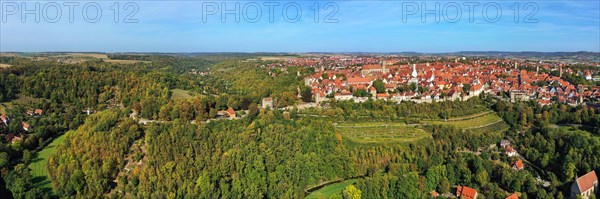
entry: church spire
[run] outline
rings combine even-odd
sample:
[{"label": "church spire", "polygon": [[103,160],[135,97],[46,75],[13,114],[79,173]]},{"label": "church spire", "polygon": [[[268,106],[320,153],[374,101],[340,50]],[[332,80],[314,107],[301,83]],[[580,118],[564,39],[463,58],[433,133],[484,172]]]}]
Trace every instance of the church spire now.
[{"label": "church spire", "polygon": [[413,64],[413,68],[412,75],[413,78],[416,78],[418,74],[416,70],[416,64]]}]

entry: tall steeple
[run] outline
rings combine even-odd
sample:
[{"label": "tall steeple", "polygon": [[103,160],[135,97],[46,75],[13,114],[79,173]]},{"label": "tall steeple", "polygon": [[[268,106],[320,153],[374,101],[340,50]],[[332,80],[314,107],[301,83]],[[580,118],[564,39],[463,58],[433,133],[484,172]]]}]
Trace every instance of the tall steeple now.
[{"label": "tall steeple", "polygon": [[413,78],[416,78],[418,74],[416,70],[416,64],[413,64],[413,68],[412,75]]},{"label": "tall steeple", "polygon": [[432,70],[432,74],[429,80],[429,82],[433,82],[435,78],[435,70]]},{"label": "tall steeple", "polygon": [[562,65],[558,66],[560,67],[559,70],[559,77],[563,78],[562,77],[563,69],[562,70]]},{"label": "tall steeple", "polygon": [[412,77],[409,81],[409,83],[417,83],[418,85],[418,81],[419,81],[417,77],[418,75],[418,74],[416,70],[416,64],[413,64],[413,70],[411,76]]}]

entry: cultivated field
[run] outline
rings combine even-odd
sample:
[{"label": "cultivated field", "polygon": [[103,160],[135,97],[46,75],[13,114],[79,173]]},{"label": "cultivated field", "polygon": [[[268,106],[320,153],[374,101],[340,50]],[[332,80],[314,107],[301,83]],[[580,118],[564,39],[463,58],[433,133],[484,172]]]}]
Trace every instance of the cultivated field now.
[{"label": "cultivated field", "polygon": [[47,163],[49,157],[55,153],[58,145],[64,141],[66,136],[62,135],[55,139],[47,146],[43,150],[39,151],[34,159],[33,159],[31,164],[28,165],[31,170],[31,175],[33,179],[37,186],[45,190],[52,190],[51,186],[50,181],[46,167]]},{"label": "cultivated field", "polygon": [[150,61],[136,60],[114,60],[110,59],[112,60],[104,60],[104,62],[112,63],[123,64],[127,64],[144,63],[151,63]]},{"label": "cultivated field", "polygon": [[499,121],[499,122],[484,126],[484,127],[477,128],[473,128],[469,129],[471,131],[477,133],[488,133],[503,132],[509,129],[511,127],[503,121]]},{"label": "cultivated field", "polygon": [[311,193],[310,195],[306,196],[306,199],[319,199],[332,198],[332,196],[339,193],[341,196],[341,193],[346,187],[355,183],[359,180],[356,179],[350,179],[352,180],[348,180],[332,184],[324,187]]},{"label": "cultivated field", "polygon": [[108,59],[108,55],[104,54],[96,53],[67,53],[67,54],[56,56],[59,57],[64,57],[81,58],[89,58],[104,59]]},{"label": "cultivated field", "polygon": [[357,143],[369,144],[372,143],[405,143],[414,142],[422,139],[431,137],[431,135],[421,129],[399,123],[392,123],[374,122],[372,123],[355,123],[343,124],[336,126],[336,130],[343,135],[343,137]]},{"label": "cultivated field", "polygon": [[15,53],[0,53],[0,57],[14,57],[19,56]]}]

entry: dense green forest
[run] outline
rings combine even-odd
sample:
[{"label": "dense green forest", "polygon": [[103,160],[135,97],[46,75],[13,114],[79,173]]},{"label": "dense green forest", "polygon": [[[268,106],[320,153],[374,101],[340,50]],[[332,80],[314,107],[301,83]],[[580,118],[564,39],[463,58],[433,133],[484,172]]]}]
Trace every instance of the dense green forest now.
[{"label": "dense green forest", "polygon": [[[313,72],[303,66],[279,68],[276,61],[248,61],[246,56],[224,58],[219,56],[131,55],[112,54],[109,58],[149,61],[124,65],[99,61],[72,64],[17,58],[0,60],[14,66],[0,70],[0,101],[6,114],[12,119],[9,125],[0,125],[1,136],[21,134],[24,140],[13,142],[3,138],[0,147],[0,173],[4,182],[2,193],[17,198],[301,198],[320,186],[346,179],[355,179],[356,183],[333,196],[341,198],[360,196],[364,198],[427,198],[433,190],[441,194],[454,193],[458,185],[473,187],[484,198],[503,198],[516,192],[523,198],[567,198],[574,178],[593,170],[600,171],[600,115],[597,109],[585,106],[572,107],[561,103],[543,107],[534,102],[508,103],[484,95],[467,101],[439,102],[427,104],[403,103],[399,104],[370,99],[363,103],[333,101],[318,108],[281,110],[259,109],[263,97],[274,97],[277,108],[298,105],[298,88],[304,90],[302,76]],[[339,123],[351,124],[357,121],[393,128],[414,128],[427,133],[427,139],[400,143],[357,143],[339,130]],[[46,163],[51,190],[41,188],[27,167],[50,141],[61,135],[66,137]],[[461,128],[441,122],[449,118],[476,117],[489,113],[504,123],[506,131],[495,132]],[[518,158],[506,156],[497,143],[506,138],[528,162],[524,170],[516,171],[511,167]],[[235,119],[221,119],[217,112],[232,108],[242,115]],[[173,98],[175,89],[188,91],[189,97]],[[43,115],[28,115],[27,110],[44,109]],[[25,132],[20,122],[31,124],[32,128]],[[142,119],[154,121],[146,124],[140,123]],[[87,108],[96,111],[88,115]],[[538,183],[538,179],[549,184]]]}]

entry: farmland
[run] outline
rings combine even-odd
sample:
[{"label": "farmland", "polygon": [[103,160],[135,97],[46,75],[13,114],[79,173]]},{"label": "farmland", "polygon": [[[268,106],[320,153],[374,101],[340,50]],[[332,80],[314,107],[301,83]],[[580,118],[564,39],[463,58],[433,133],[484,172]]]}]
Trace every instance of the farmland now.
[{"label": "farmland", "polygon": [[127,64],[144,63],[150,63],[150,61],[134,60],[114,60],[110,59],[112,60],[104,60],[104,62],[120,64]]}]

